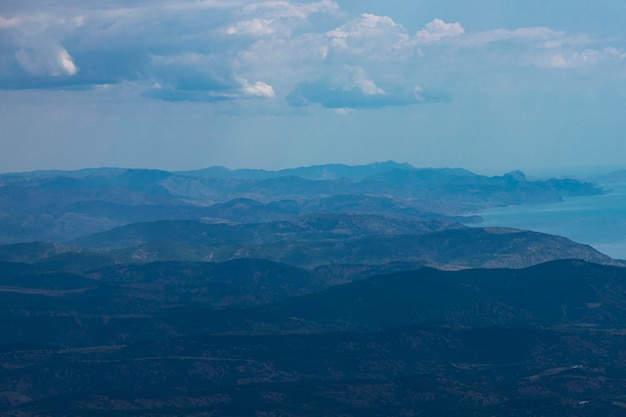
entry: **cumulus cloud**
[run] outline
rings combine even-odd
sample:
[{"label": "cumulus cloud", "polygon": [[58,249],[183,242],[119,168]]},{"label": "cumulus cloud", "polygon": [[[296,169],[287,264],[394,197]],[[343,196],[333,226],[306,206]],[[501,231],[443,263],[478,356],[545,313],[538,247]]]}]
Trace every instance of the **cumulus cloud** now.
[{"label": "cumulus cloud", "polygon": [[377,86],[373,80],[369,79],[363,77],[356,80],[359,88],[362,93],[369,96],[374,95],[382,95],[386,94],[385,90]]},{"label": "cumulus cloud", "polygon": [[347,90],[334,88],[326,81],[300,82],[287,97],[287,101],[291,106],[300,107],[316,104],[329,109],[336,109],[343,113],[348,109],[354,109],[377,108],[391,106],[404,106],[421,103],[446,101],[450,99],[444,94],[434,94],[426,93],[421,87],[406,90],[402,89],[383,94],[366,94],[359,89],[355,88]]},{"label": "cumulus cloud", "polygon": [[612,61],[620,61],[626,59],[626,51],[616,48],[605,48],[600,50],[589,49],[582,51],[563,52],[554,54],[548,54],[540,59],[538,59],[538,65],[553,68],[578,68],[596,65],[601,62]]},{"label": "cumulus cloud", "polygon": [[445,74],[439,77],[439,68],[458,73],[473,68],[503,69],[512,66],[531,66],[543,68],[586,68],[624,60],[622,45],[611,45],[583,34],[569,33],[544,27],[467,31],[460,22],[449,22],[436,18],[412,34],[392,17],[370,13],[350,14],[333,1],[253,0],[110,1],[105,3],[74,0],[47,0],[31,8],[15,3],[15,10],[0,17],[0,88],[55,88],[67,86],[89,87],[100,85],[133,83],[148,96],[168,100],[216,101],[225,100],[287,98],[290,105],[317,104],[334,109],[404,105],[445,100],[446,96],[417,88],[433,80],[446,91]]},{"label": "cumulus cloud", "polygon": [[[0,28],[0,88],[56,88],[60,86],[92,86],[125,82],[134,82],[145,87],[148,95],[170,100],[203,100],[249,98],[270,98],[276,95],[271,81],[267,81],[262,69],[263,63],[247,51],[254,49],[256,40],[264,38],[270,43],[294,41],[302,46],[306,32],[292,38],[292,29],[310,24],[307,19],[313,15],[326,14],[334,15],[340,8],[334,1],[324,0],[303,3],[294,1],[210,0],[154,1],[148,5],[142,1],[97,3],[73,1],[56,3],[51,0],[32,9],[18,7],[12,16],[1,15]],[[322,46],[315,52],[320,57],[326,53]],[[161,85],[160,89],[152,89],[152,85]],[[268,75],[276,77],[275,69]],[[294,57],[287,51],[285,58]]]},{"label": "cumulus cloud", "polygon": [[249,84],[248,80],[243,79],[243,85],[242,90],[246,95],[255,97],[268,98],[274,98],[275,94],[272,86],[260,81],[252,84]]},{"label": "cumulus cloud", "polygon": [[579,46],[587,44],[591,41],[587,35],[572,35],[562,31],[558,31],[544,27],[525,27],[527,28],[509,29],[494,29],[465,35],[462,45],[470,47],[478,47],[494,43],[503,43],[510,42],[548,48],[559,48],[565,46]]},{"label": "cumulus cloud", "polygon": [[33,78],[41,79],[47,77],[54,79],[53,83],[57,83],[60,77],[74,77],[79,71],[75,59],[63,42],[67,33],[74,31],[83,24],[79,16],[58,16],[54,14],[36,13],[16,13],[11,16],[0,16],[0,60],[4,61],[0,67],[0,84],[5,84],[7,75],[12,75],[22,79]]},{"label": "cumulus cloud", "polygon": [[235,25],[231,26],[227,28],[227,33],[230,35],[234,35],[243,34],[255,36],[261,36],[270,35],[276,31],[272,26],[272,19],[260,19],[256,18],[251,20],[239,22]]},{"label": "cumulus cloud", "polygon": [[346,23],[333,30],[327,32],[326,35],[330,40],[330,47],[336,50],[353,55],[363,55],[369,59],[379,59],[388,56],[390,52],[401,50],[409,38],[405,28],[401,25],[393,21],[390,17],[365,13],[356,18]]},{"label": "cumulus cloud", "polygon": [[438,42],[445,38],[452,38],[464,34],[465,31],[459,22],[451,23],[447,23],[440,19],[436,19],[425,25],[424,28],[417,32],[416,38],[419,43],[424,43],[428,44]]},{"label": "cumulus cloud", "polygon": [[331,78],[298,83],[286,99],[291,106],[300,107],[317,104],[325,108],[336,109],[344,113],[346,109],[375,108],[390,106],[403,106],[421,103],[443,101],[448,101],[447,94],[435,94],[431,92],[427,92],[420,86],[407,86],[398,85],[383,89],[376,84],[371,78],[366,77],[365,72],[360,68],[349,68],[347,76],[335,76]]},{"label": "cumulus cloud", "polygon": [[588,68],[612,62],[621,62],[626,56],[623,48],[597,46],[598,41],[585,34],[573,34],[544,27],[527,27],[515,29],[496,29],[468,34],[456,43],[455,47],[467,49],[477,54],[483,54],[487,52],[493,56],[492,61],[498,62],[502,65],[525,66],[531,66],[543,68],[558,68],[563,69]]},{"label": "cumulus cloud", "polygon": [[351,114],[355,112],[355,110],[351,108],[336,108],[338,109],[334,109],[334,113],[341,116],[346,116]]},{"label": "cumulus cloud", "polygon": [[386,94],[385,90],[379,87],[372,79],[367,76],[363,68],[357,67],[346,67],[343,74],[336,74],[330,81],[331,88],[340,89],[345,91],[356,90],[360,91],[364,95],[369,96]]},{"label": "cumulus cloud", "polygon": [[[360,15],[360,17],[345,24],[334,30],[327,32],[328,36],[332,38],[346,39],[351,37],[356,38],[360,38],[372,36],[377,36],[383,34],[390,29],[395,32],[404,32],[402,25],[397,24],[389,17],[365,13]],[[404,39],[407,36],[403,35]]]},{"label": "cumulus cloud", "polygon": [[61,46],[51,45],[46,48],[30,49],[20,49],[15,53],[15,57],[18,63],[27,73],[37,76],[51,76],[55,77],[62,76],[73,76],[79,71],[72,58],[67,51]]},{"label": "cumulus cloud", "polygon": [[[291,1],[273,1],[253,2],[232,15],[240,20],[236,24],[231,24],[225,29],[226,33],[232,37],[236,35],[240,38],[246,37],[253,40],[262,38],[273,44],[272,47],[276,49],[284,47],[285,42],[296,42],[307,37],[307,33],[300,33],[294,38],[294,32],[298,32],[305,27],[310,28],[310,19],[315,19],[322,15],[334,16],[340,7],[333,1],[323,0],[318,2],[302,3]],[[315,36],[315,28],[310,34]],[[278,45],[281,41],[284,45]],[[245,50],[240,53],[246,54]]]}]

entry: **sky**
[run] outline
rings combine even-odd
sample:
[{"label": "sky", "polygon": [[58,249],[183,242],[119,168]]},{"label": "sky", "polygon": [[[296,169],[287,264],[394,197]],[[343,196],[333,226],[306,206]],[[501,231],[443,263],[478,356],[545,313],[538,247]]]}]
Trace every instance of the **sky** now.
[{"label": "sky", "polygon": [[0,5],[0,172],[109,166],[179,170],[216,166],[274,169],[330,163],[356,164],[392,160],[420,167],[461,167],[481,173],[502,173],[520,168],[528,173],[562,169],[626,167],[626,4],[623,0],[382,0],[257,1],[253,0],[1,0]]}]

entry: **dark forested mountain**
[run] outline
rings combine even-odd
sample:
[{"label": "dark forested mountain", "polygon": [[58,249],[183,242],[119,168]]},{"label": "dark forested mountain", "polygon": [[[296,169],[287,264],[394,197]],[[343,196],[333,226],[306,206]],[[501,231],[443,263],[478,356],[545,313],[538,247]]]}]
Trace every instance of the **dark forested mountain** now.
[{"label": "dark forested mountain", "polygon": [[71,243],[87,248],[109,249],[104,252],[128,263],[134,259],[148,261],[163,259],[197,261],[205,260],[220,261],[242,258],[264,258],[308,268],[332,264],[354,264],[381,265],[396,262],[409,262],[415,265],[425,265],[455,269],[473,267],[524,267],[552,260],[573,258],[606,264],[619,264],[589,246],[576,243],[565,238],[534,232],[513,229],[464,227],[458,224],[437,221],[427,222],[409,222],[370,216],[322,215],[296,219],[292,221],[256,224],[206,224],[195,221],[167,221],[133,224],[106,232],[81,238]]},{"label": "dark forested mountain", "polygon": [[110,248],[115,247],[128,247],[148,242],[159,241],[182,242],[210,245],[228,244],[249,245],[260,245],[285,241],[314,241],[343,240],[369,236],[390,236],[402,234],[419,234],[437,231],[464,228],[461,224],[449,221],[416,221],[372,215],[338,214],[325,213],[294,218],[288,221],[246,224],[209,223],[193,220],[168,220],[164,221],[135,223],[98,234],[85,236],[71,242],[82,247]]},{"label": "dark forested mountain", "polygon": [[423,416],[528,416],[553,416],[622,415],[624,383],[623,326],[626,321],[626,270],[576,261],[560,261],[521,270],[473,270],[446,272],[429,269],[372,277],[309,295],[240,310],[241,302],[255,304],[281,299],[281,290],[313,278],[304,271],[259,261],[223,264],[154,263],[147,272],[142,265],[116,266],[81,275],[15,273],[1,278],[2,315],[0,393],[0,411],[6,416],[187,415],[252,416],[261,412],[270,415],[316,416],[327,413],[350,416],[396,414]]},{"label": "dark forested mountain", "polygon": [[234,170],[218,167],[186,172],[105,168],[74,171],[46,171],[0,175],[0,327],[0,415],[9,417],[130,416],[258,417],[361,416],[397,415],[423,417],[622,416],[625,406],[626,268],[589,246],[560,237],[525,230],[477,227],[476,210],[504,205],[555,202],[570,196],[591,196],[604,191],[592,184],[568,179],[529,180],[519,171],[491,178],[460,169],[418,169],[406,164],[388,162],[353,167],[337,164],[276,171]]}]

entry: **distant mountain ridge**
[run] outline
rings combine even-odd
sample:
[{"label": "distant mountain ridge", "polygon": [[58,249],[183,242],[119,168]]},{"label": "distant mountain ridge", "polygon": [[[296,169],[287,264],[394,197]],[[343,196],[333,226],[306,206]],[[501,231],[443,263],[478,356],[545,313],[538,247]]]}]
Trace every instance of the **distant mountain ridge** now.
[{"label": "distant mountain ridge", "polygon": [[626,170],[618,170],[606,174],[600,175],[596,175],[590,178],[590,180],[595,182],[607,184],[618,183],[626,183]]},{"label": "distant mountain ridge", "polygon": [[176,171],[177,174],[189,176],[198,176],[222,178],[235,178],[260,180],[288,176],[295,176],[312,180],[331,180],[343,178],[356,179],[363,179],[368,176],[395,169],[412,170],[416,168],[407,163],[399,163],[392,161],[386,161],[354,166],[342,164],[332,164],[318,165],[306,167],[283,169],[274,171],[258,169],[236,169],[232,170],[222,166],[210,167],[198,170],[186,171]]},{"label": "distant mountain ridge", "polygon": [[356,166],[332,164],[275,171],[253,170],[229,170],[219,166],[196,171],[172,172],[157,170],[107,168],[72,171],[42,171],[0,175],[0,243],[15,243],[37,240],[64,241],[142,220],[203,219],[218,222],[260,222],[282,220],[319,212],[372,214],[426,220],[475,221],[462,217],[482,209],[505,205],[556,202],[567,196],[596,195],[604,190],[592,184],[568,179],[529,181],[520,171],[492,177],[478,175],[464,169],[419,169],[410,165],[390,161]]}]

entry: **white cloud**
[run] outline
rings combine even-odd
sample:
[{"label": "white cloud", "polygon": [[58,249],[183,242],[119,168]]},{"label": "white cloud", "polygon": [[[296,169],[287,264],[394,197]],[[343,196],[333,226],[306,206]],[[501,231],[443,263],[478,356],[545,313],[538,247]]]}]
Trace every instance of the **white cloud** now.
[{"label": "white cloud", "polygon": [[60,66],[63,72],[67,75],[75,75],[78,71],[78,69],[74,63],[72,58],[69,54],[66,49],[60,49],[58,54],[58,58]]},{"label": "white cloud", "polygon": [[[233,13],[233,17],[240,17],[240,21],[226,27],[225,32],[230,35],[247,35],[255,37],[261,37],[287,40],[292,39],[293,33],[298,28],[310,23],[309,18],[315,14],[333,15],[340,7],[333,1],[324,0],[310,3],[298,3],[291,1],[275,1],[255,2],[249,5],[239,12]],[[245,19],[241,19],[242,13]]]},{"label": "white cloud", "polygon": [[390,17],[386,16],[380,16],[372,14],[365,13],[361,15],[361,18],[358,25],[361,27],[376,28],[382,26],[397,27],[399,26]]},{"label": "white cloud", "polygon": [[5,18],[1,16],[0,17],[0,29],[1,29],[9,28],[17,26],[20,22],[17,18]]},{"label": "white cloud", "polygon": [[[464,62],[489,62],[492,67],[518,67],[531,66],[549,68],[581,68],[624,59],[624,49],[609,47],[592,48],[594,44],[603,43],[600,39],[595,40],[586,34],[574,34],[545,27],[525,27],[514,29],[496,29],[466,33],[460,23],[447,23],[439,19],[435,19],[418,32],[414,38],[418,47],[425,45],[436,49],[437,57],[445,56],[447,60],[464,60]],[[431,59],[428,49],[419,48],[420,56],[423,61]]]},{"label": "white cloud", "polygon": [[336,114],[342,116],[346,116],[351,114],[355,112],[355,109],[349,108],[347,108],[343,107],[345,108],[330,109]]},{"label": "white cloud", "polygon": [[395,22],[389,17],[364,13],[357,18],[348,22],[333,30],[327,32],[326,35],[330,42],[330,47],[351,55],[360,55],[367,60],[385,60],[390,58],[389,54],[393,55],[403,51],[408,46],[407,42],[409,38],[406,30],[402,25]]},{"label": "white cloud", "polygon": [[532,66],[548,68],[578,68],[589,67],[613,61],[619,61],[625,58],[624,50],[620,48],[599,46],[594,48],[594,44],[601,44],[602,40],[595,40],[585,34],[573,34],[544,27],[526,27],[515,29],[498,29],[469,33],[450,44],[454,48],[462,48],[478,58],[483,57],[487,54],[490,62],[504,66]]},{"label": "white cloud", "polygon": [[243,85],[242,90],[246,95],[251,96],[265,98],[271,98],[275,97],[275,93],[271,85],[261,82],[255,82],[254,84],[250,84],[247,79],[242,79]]},{"label": "white cloud", "polygon": [[72,76],[76,74],[78,70],[67,50],[59,46],[50,45],[46,48],[30,49],[20,49],[15,53],[15,57],[19,65],[27,72],[32,75],[39,76]]},{"label": "white cloud", "polygon": [[4,68],[12,67],[14,72],[20,71],[24,74],[36,77],[50,77],[73,76],[79,72],[73,57],[64,46],[65,37],[85,24],[85,19],[81,14],[63,16],[54,12],[29,11],[21,11],[10,18],[0,17],[0,28],[3,32],[0,36],[0,54],[5,56],[0,59],[8,61],[3,63]]},{"label": "white cloud", "polygon": [[349,22],[332,31],[327,32],[327,36],[334,39],[345,40],[350,38],[357,39],[369,38],[382,36],[388,39],[389,35],[394,38],[407,39],[406,31],[403,26],[394,22],[390,17],[373,15],[373,14],[364,13],[360,17]]},{"label": "white cloud", "polygon": [[357,91],[366,96],[382,95],[386,94],[385,90],[379,87],[372,78],[367,76],[365,70],[361,67],[357,67],[345,66],[345,67],[334,72],[333,76],[329,80],[328,87],[335,90],[352,91]]},{"label": "white cloud", "polygon": [[[460,23],[435,19],[411,35],[405,27],[389,16],[366,13],[351,15],[332,0],[240,0],[122,1],[107,3],[54,0],[47,0],[48,7],[23,8],[14,14],[0,16],[0,77],[0,81],[12,88],[31,85],[27,77],[66,77],[49,80],[52,88],[66,82],[78,85],[113,84],[128,81],[148,86],[158,83],[173,99],[196,99],[196,92],[222,98],[269,97],[293,90],[296,85],[323,79],[333,88],[365,96],[370,104],[386,95],[397,97],[400,90],[407,102],[413,102],[412,86],[425,84],[430,93],[428,80],[445,90],[446,74],[478,70],[488,67],[492,70],[530,66],[548,68],[580,68],[621,61],[624,53],[618,40],[604,40],[542,27],[529,27],[468,32]],[[445,65],[446,72],[437,73]]]},{"label": "white cloud", "polygon": [[584,35],[571,35],[565,32],[559,31],[544,27],[528,27],[509,30],[511,29],[496,29],[473,33],[466,36],[463,41],[463,46],[481,46],[492,43],[510,41],[520,43],[529,43],[541,47],[552,48],[556,48],[568,45],[573,46],[589,43],[589,38]]},{"label": "white cloud", "polygon": [[424,29],[419,30],[416,35],[417,42],[428,44],[438,42],[445,38],[452,38],[464,34],[465,32],[463,28],[459,22],[451,23],[447,23],[440,19],[436,19],[425,25]]},{"label": "white cloud", "polygon": [[596,65],[603,62],[612,61],[620,61],[626,59],[626,53],[624,50],[615,48],[605,48],[600,50],[595,50],[589,49],[581,51],[562,52],[550,55],[542,59],[538,60],[538,65],[553,68],[578,68]]},{"label": "white cloud", "polygon": [[276,31],[272,26],[273,19],[260,19],[256,18],[251,20],[239,22],[235,25],[231,26],[227,28],[227,33],[230,35],[244,34],[256,36],[263,36],[270,35]]},{"label": "white cloud", "polygon": [[356,72],[352,78],[352,83],[351,87],[355,86],[359,88],[363,94],[368,95],[378,95],[385,94],[385,92],[382,88],[378,87],[372,79],[366,77],[365,72],[361,67]]},{"label": "white cloud", "polygon": [[566,68],[568,67],[568,63],[564,57],[560,54],[556,54],[549,58],[549,59],[546,63],[547,68],[548,67],[557,68]]}]

